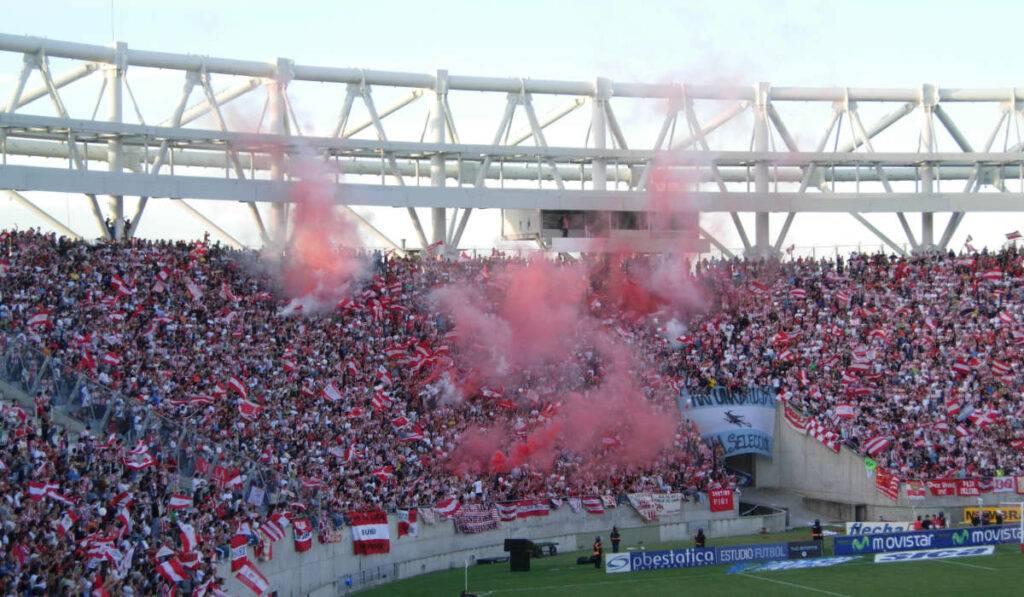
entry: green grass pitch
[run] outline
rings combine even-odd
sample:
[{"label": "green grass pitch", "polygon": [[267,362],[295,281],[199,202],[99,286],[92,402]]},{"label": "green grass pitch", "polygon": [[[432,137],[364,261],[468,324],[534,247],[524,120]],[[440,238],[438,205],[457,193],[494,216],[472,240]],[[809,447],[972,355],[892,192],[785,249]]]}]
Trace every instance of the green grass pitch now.
[{"label": "green grass pitch", "polygon": [[[919,562],[875,564],[872,556],[863,556],[859,560],[827,568],[726,575],[727,566],[608,574],[591,566],[576,565],[576,558],[587,553],[579,552],[532,560],[530,572],[511,573],[507,564],[478,565],[469,567],[469,590],[477,595],[544,596],[594,596],[665,595],[733,596],[742,595],[772,596],[827,595],[847,597],[879,597],[889,595],[932,596],[942,595],[973,596],[1024,595],[1024,556],[1017,545],[998,546],[995,555]],[[464,570],[458,569],[433,573],[380,586],[362,594],[385,596],[458,596],[464,587]],[[801,540],[809,539],[810,531],[805,529],[781,534],[728,538],[709,540],[708,545],[722,545]],[[650,549],[690,547],[692,543],[681,542],[646,546]],[[831,555],[831,538],[825,538],[826,555]]]}]

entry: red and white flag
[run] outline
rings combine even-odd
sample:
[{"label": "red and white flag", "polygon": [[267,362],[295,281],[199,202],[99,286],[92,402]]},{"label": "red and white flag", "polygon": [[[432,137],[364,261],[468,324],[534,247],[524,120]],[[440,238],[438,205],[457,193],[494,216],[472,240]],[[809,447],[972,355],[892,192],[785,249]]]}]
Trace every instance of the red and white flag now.
[{"label": "red and white flag", "polygon": [[981,278],[987,281],[998,281],[1002,280],[1003,276],[1002,270],[996,269],[992,269],[981,273]]},{"label": "red and white flag", "polygon": [[394,474],[394,467],[391,465],[386,465],[373,470],[370,474],[377,478],[380,483],[385,483],[389,480],[393,478]]},{"label": "red and white flag", "polygon": [[239,570],[243,565],[249,561],[247,556],[248,536],[241,534],[235,534],[230,541],[231,567],[232,572]]},{"label": "red and white flag", "polygon": [[455,498],[448,498],[437,502],[433,510],[441,517],[447,519],[452,517],[460,510],[460,502]]},{"label": "red and white flag", "polygon": [[203,291],[199,285],[194,282],[191,278],[185,278],[185,286],[188,293],[193,301],[199,301],[203,296]]},{"label": "red and white flag", "polygon": [[1018,230],[1016,230],[1005,234],[1007,240],[1017,240],[1022,238],[1021,232]]},{"label": "red and white flag", "polygon": [[245,385],[240,378],[236,376],[233,376],[228,379],[227,384],[228,387],[238,393],[243,399],[247,399],[247,389]]},{"label": "red and white flag", "polygon": [[794,288],[789,291],[790,297],[795,300],[802,300],[806,298],[807,294],[806,290],[799,288]]},{"label": "red and white flag", "polygon": [[52,491],[56,490],[60,487],[56,484],[44,482],[28,482],[28,494],[29,498],[35,501],[40,501]]},{"label": "red and white flag", "polygon": [[172,494],[168,505],[168,509],[173,511],[176,510],[181,510],[193,507],[193,499],[189,496],[178,494]]},{"label": "red and white flag", "polygon": [[518,509],[515,502],[503,504],[501,503],[497,504],[497,511],[499,518],[502,522],[507,522],[516,521]]},{"label": "red and white flag", "polygon": [[843,419],[853,419],[855,416],[855,409],[853,405],[848,403],[843,403],[837,405],[835,409],[836,416]]},{"label": "red and white flag", "polygon": [[263,595],[269,592],[270,588],[269,582],[263,574],[250,562],[246,561],[239,569],[236,575],[236,579],[258,595]]},{"label": "red and white flag", "polygon": [[605,511],[602,499],[598,497],[584,497],[581,501],[583,509],[585,509],[589,514],[602,515]]},{"label": "red and white flag", "polygon": [[399,538],[405,536],[416,537],[418,534],[418,512],[416,508],[405,510],[398,510],[398,522],[397,529]]},{"label": "red and white flag", "polygon": [[246,420],[253,421],[257,419],[262,411],[262,407],[255,403],[244,399],[239,402],[238,408],[240,416]]},{"label": "red and white flag", "polygon": [[188,579],[188,574],[177,558],[171,558],[157,565],[156,570],[159,575],[170,584],[173,585]]},{"label": "red and white flag", "polygon": [[28,317],[27,322],[28,327],[35,329],[52,327],[51,317],[49,311],[45,310],[40,310]]},{"label": "red and white flag", "polygon": [[79,518],[77,514],[74,510],[67,510],[64,514],[54,525],[60,537],[64,537],[71,528],[72,528]]},{"label": "red and white flag", "polygon": [[201,536],[196,532],[195,528],[191,525],[182,521],[178,521],[179,535],[182,545],[182,551],[186,552],[195,551],[201,541]]},{"label": "red and white flag", "polygon": [[864,448],[867,454],[872,457],[888,448],[891,444],[891,440],[887,437],[879,436],[874,436],[865,441]]},{"label": "red and white flag", "polygon": [[328,382],[322,391],[322,396],[327,400],[331,402],[336,402],[340,401],[342,397],[340,392],[332,380]]},{"label": "red and white flag", "polygon": [[389,553],[390,549],[390,537],[386,512],[380,510],[372,511],[349,511],[348,516],[352,531],[353,541],[353,553],[359,555],[367,555]]}]

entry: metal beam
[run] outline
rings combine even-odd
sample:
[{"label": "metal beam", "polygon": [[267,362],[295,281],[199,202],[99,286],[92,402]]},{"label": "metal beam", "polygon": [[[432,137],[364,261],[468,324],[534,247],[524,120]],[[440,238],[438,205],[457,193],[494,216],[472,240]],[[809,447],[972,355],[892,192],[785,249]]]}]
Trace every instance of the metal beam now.
[{"label": "metal beam", "polygon": [[[396,112],[402,108],[414,102],[423,95],[423,90],[414,90],[409,96],[389,106],[378,114],[377,122]],[[362,122],[343,132],[340,136],[342,138],[348,138],[374,125],[374,119],[370,118]]]},{"label": "metal beam", "polygon": [[65,236],[75,240],[82,240],[81,236],[63,224],[58,220],[18,192],[11,190],[4,190],[3,192],[16,202],[29,210]]},{"label": "metal beam", "polygon": [[902,256],[906,256],[906,252],[883,233],[868,221],[860,214],[855,212],[850,212],[850,215],[856,219],[866,228],[896,252]]},{"label": "metal beam", "polygon": [[[262,80],[257,78],[251,78],[243,82],[222,91],[214,95],[215,103],[219,106],[223,106],[233,100],[257,88],[262,84]],[[209,101],[203,100],[189,107],[182,112],[179,124],[175,125],[173,117],[159,124],[163,127],[173,127],[186,125],[209,113],[211,109]]]},{"label": "metal beam", "polygon": [[728,258],[732,260],[736,256],[722,243],[705,229],[702,227],[698,226],[698,232]]},{"label": "metal beam", "polygon": [[[1024,212],[1024,193],[978,193],[948,192],[934,193],[929,197],[920,193],[827,193],[771,192],[765,193],[692,191],[688,195],[689,200],[670,207],[676,212],[746,212],[767,211],[833,213],[856,211],[862,213],[894,213],[930,209],[936,212],[970,211],[985,212]],[[158,197],[184,197],[196,199],[288,204],[292,181],[244,180],[175,175],[154,175],[8,165],[0,169],[0,188],[57,192],[133,195],[147,194]],[[617,211],[646,211],[648,203],[647,194],[622,191],[592,191],[547,189],[540,193],[535,189],[455,187],[442,188],[361,184],[334,185],[338,203],[388,207],[435,207]]]},{"label": "metal beam", "polygon": [[[85,77],[94,72],[99,68],[98,64],[90,62],[75,67],[68,72],[52,80],[53,87],[59,89]],[[22,92],[20,98],[16,104],[11,108],[7,105],[0,106],[0,112],[13,112],[22,107],[48,94],[50,85],[45,84],[26,92]]]},{"label": "metal beam", "polygon": [[[583,98],[575,98],[569,105],[564,108],[558,109],[547,115],[539,123],[540,128],[543,130],[574,111],[587,101]],[[513,146],[518,145],[533,137],[533,131],[528,129],[524,131],[520,131],[513,136],[507,144]]]}]

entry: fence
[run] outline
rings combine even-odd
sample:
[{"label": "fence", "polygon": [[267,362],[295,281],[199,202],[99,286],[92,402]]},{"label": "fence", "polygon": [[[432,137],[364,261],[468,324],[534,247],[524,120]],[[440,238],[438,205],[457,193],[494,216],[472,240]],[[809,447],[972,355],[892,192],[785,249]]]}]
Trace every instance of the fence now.
[{"label": "fence", "polygon": [[242,495],[248,495],[252,486],[264,489],[264,498],[258,507],[266,507],[272,500],[272,492],[279,487],[277,474],[267,467],[206,437],[194,428],[186,426],[159,413],[154,407],[129,398],[73,368],[60,357],[40,351],[25,338],[0,335],[0,378],[31,397],[42,391],[49,398],[52,409],[83,425],[91,433],[102,438],[114,433],[131,445],[142,439],[156,443],[159,452],[175,461],[179,485],[190,490],[189,481],[196,475],[203,444],[216,445],[220,450],[219,462],[210,462],[209,466],[220,464],[239,467],[246,476]]}]

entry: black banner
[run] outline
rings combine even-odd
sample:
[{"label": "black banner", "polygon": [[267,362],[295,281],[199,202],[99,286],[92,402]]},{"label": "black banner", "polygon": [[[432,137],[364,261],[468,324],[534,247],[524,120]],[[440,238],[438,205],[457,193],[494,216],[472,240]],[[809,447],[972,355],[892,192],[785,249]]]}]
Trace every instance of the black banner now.
[{"label": "black banner", "polygon": [[814,541],[801,541],[797,542],[788,542],[788,559],[801,559],[819,557],[822,555],[822,547],[821,543]]}]

